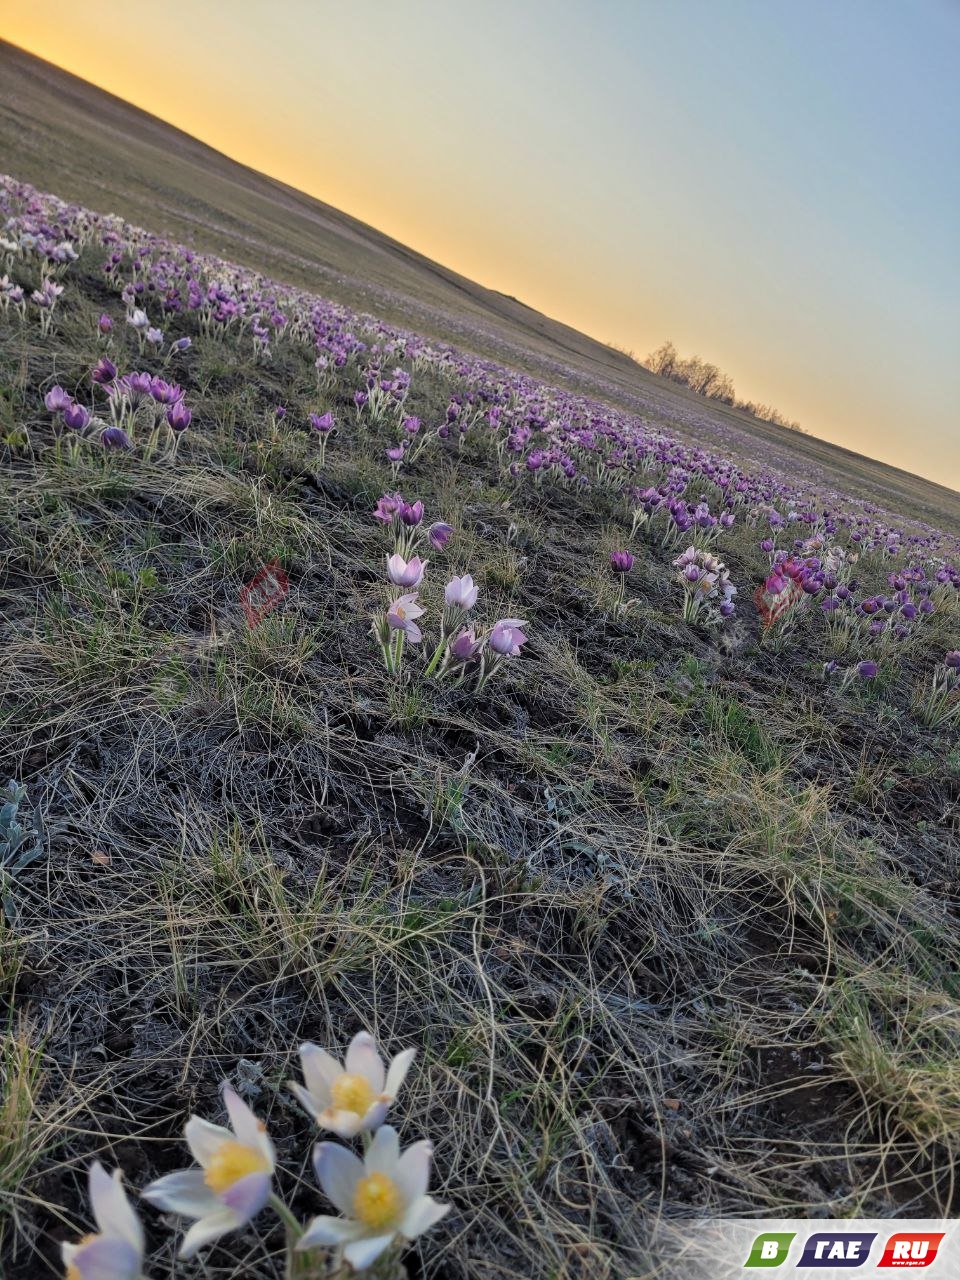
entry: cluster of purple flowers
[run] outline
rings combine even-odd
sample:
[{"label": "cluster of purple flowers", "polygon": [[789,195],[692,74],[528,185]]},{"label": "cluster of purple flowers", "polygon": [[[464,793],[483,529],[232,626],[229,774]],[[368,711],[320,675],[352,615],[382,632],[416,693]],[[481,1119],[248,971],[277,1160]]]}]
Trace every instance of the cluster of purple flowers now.
[{"label": "cluster of purple flowers", "polygon": [[737,593],[737,589],[732,582],[728,571],[721,561],[709,552],[691,545],[672,563],[679,571],[678,577],[684,589],[683,618],[689,621],[697,620],[702,614],[705,621],[715,625],[734,615],[735,611],[734,597]]},{"label": "cluster of purple flowers", "polygon": [[[364,426],[382,426],[391,433],[379,441],[395,474],[414,465],[429,441],[469,441],[518,483],[609,494],[633,512],[633,525],[654,543],[689,548],[675,562],[685,589],[684,614],[716,621],[733,613],[735,590],[721,561],[707,550],[734,525],[756,526],[771,565],[760,592],[771,599],[789,595],[780,634],[816,599],[834,636],[878,646],[878,653],[910,635],[923,617],[960,592],[960,541],[920,521],[904,521],[866,500],[825,487],[819,474],[786,446],[772,443],[764,466],[755,465],[755,440],[732,422],[717,420],[705,406],[681,405],[654,387],[631,392],[578,372],[576,392],[570,369],[555,360],[556,386],[300,290],[144,231],[116,217],[101,215],[1,176],[0,307],[25,312],[30,289],[42,282],[34,301],[48,321],[77,250],[102,251],[103,281],[122,301],[126,322],[118,327],[105,311],[97,324],[98,341],[109,351],[131,339],[162,369],[192,342],[187,334],[166,342],[170,328],[251,344],[259,359],[284,342],[311,353],[321,388],[339,378]],[[150,372],[119,373],[106,356],[91,375],[110,408],[109,425],[67,394],[54,410],[77,439],[98,437],[107,448],[130,448],[137,433],[146,428],[148,450],[159,429],[169,432],[173,448],[192,418],[179,385]],[[394,494],[381,498],[376,517],[395,528],[397,553],[409,564],[425,541],[440,548],[450,526],[423,526],[423,510]],[[441,379],[451,388],[441,424],[426,427],[409,410],[411,381],[422,373]],[[335,419],[329,412],[309,415],[322,462]],[[890,570],[889,590],[869,596],[851,576],[853,569],[874,588],[877,569]],[[488,344],[489,335],[463,321],[463,331],[475,347]],[[614,563],[623,602],[627,570]],[[670,433],[651,424],[669,418]]]},{"label": "cluster of purple flowers", "polygon": [[[446,585],[437,643],[424,669],[424,675],[450,679],[459,685],[475,675],[475,691],[479,693],[509,658],[518,656],[527,640],[524,620],[513,618],[498,619],[486,635],[479,635],[468,617],[478,601],[479,588],[469,573],[453,577]],[[405,643],[418,644],[424,639],[419,620],[426,612],[417,595],[430,562],[411,552],[408,530],[422,528],[423,502],[407,503],[400,494],[381,496],[373,516],[394,528],[399,546],[387,559],[387,578],[392,585],[406,589],[373,622],[372,630],[389,673],[397,673],[401,667]],[[439,523],[429,526],[426,536],[437,551],[447,545],[453,533],[449,525]]]},{"label": "cluster of purple flowers", "polygon": [[63,425],[80,439],[92,427],[100,444],[107,450],[132,450],[135,422],[146,421],[151,434],[147,449],[153,448],[161,424],[165,424],[170,435],[171,452],[175,452],[180,436],[192,423],[192,412],[186,405],[182,388],[156,375],[135,371],[119,377],[116,365],[106,356],[102,356],[90,372],[91,384],[106,393],[110,423],[105,422],[57,384],[44,395],[45,408],[62,421]]}]

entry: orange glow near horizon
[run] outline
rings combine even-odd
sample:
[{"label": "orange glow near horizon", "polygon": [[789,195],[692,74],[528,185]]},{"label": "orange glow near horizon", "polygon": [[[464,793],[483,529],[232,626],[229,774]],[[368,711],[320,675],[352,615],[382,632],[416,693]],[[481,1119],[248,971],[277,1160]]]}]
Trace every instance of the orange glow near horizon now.
[{"label": "orange glow near horizon", "polygon": [[[836,28],[832,55],[807,65],[790,26],[803,20],[736,0],[723,17],[698,9],[698,27],[678,25],[672,6],[533,0],[523,8],[498,0],[480,8],[455,0],[416,0],[407,7],[367,0],[346,7],[321,0],[143,3],[96,0],[79,7],[54,0],[5,13],[3,37],[192,134],[225,154],[343,210],[447,266],[599,338],[645,355],[669,336],[685,355],[696,351],[731,374],[739,395],[773,404],[813,433],[960,487],[960,385],[952,352],[960,335],[951,275],[957,255],[944,238],[960,208],[951,190],[919,192],[916,167],[938,148],[929,131],[927,91],[919,78],[906,107],[894,97],[888,120],[878,96],[865,114],[860,99],[879,90],[890,57],[907,56],[896,31],[890,49],[868,40],[860,58],[872,77],[848,92],[845,80],[868,72],[845,65]],[[808,40],[816,45],[832,6],[817,0]],[[947,32],[944,66],[960,44],[959,23]],[[925,45],[914,69],[930,78],[930,52]],[[750,67],[755,86],[739,85],[740,58]],[[717,71],[717,40],[732,63]]]}]

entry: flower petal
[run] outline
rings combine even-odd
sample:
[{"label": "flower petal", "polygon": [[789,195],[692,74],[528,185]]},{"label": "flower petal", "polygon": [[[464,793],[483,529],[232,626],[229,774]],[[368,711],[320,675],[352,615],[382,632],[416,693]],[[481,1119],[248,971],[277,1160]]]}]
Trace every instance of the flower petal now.
[{"label": "flower petal", "polygon": [[326,1051],[311,1043],[301,1044],[299,1051],[302,1071],[307,1089],[316,1098],[319,1105],[317,1109],[321,1110],[330,1104],[332,1084],[343,1071],[342,1066]]},{"label": "flower petal", "polygon": [[360,1121],[360,1130],[372,1132],[380,1127],[385,1119],[389,1108],[389,1101],[382,1099],[371,1105]]},{"label": "flower petal", "polygon": [[318,1181],[324,1193],[339,1211],[348,1216],[353,1212],[353,1198],[358,1181],[364,1174],[364,1166],[358,1157],[346,1148],[330,1142],[320,1142],[314,1149],[313,1163]]},{"label": "flower petal", "polygon": [[101,1231],[106,1234],[120,1237],[127,1241],[142,1255],[144,1248],[144,1238],[142,1226],[136,1213],[129,1201],[122,1185],[122,1172],[117,1168],[112,1176],[108,1175],[101,1164],[95,1161],[89,1169],[89,1193],[94,1216]]},{"label": "flower petal", "polygon": [[287,1085],[290,1091],[297,1099],[306,1112],[319,1124],[322,1109],[314,1095],[305,1087],[296,1082],[292,1081]]},{"label": "flower petal", "polygon": [[228,1129],[211,1123],[197,1116],[192,1116],[185,1127],[184,1136],[193,1157],[204,1169],[224,1141],[234,1141],[234,1134]]},{"label": "flower petal", "polygon": [[214,1193],[205,1183],[203,1171],[199,1169],[190,1169],[169,1174],[149,1184],[141,1193],[142,1197],[159,1209],[193,1218],[201,1218],[217,1210],[219,1203]]},{"label": "flower petal", "polygon": [[400,1158],[399,1139],[395,1129],[387,1125],[383,1125],[378,1128],[364,1158],[365,1172],[382,1172],[393,1178]]},{"label": "flower petal", "polygon": [[220,1201],[232,1210],[239,1226],[246,1223],[260,1212],[266,1204],[271,1191],[271,1174],[266,1172],[255,1172],[238,1180],[219,1195]]},{"label": "flower petal", "polygon": [[177,1256],[183,1259],[191,1258],[198,1249],[235,1229],[237,1225],[233,1212],[224,1206],[219,1206],[217,1212],[210,1214],[194,1223],[184,1238]]},{"label": "flower petal", "polygon": [[401,1190],[405,1203],[408,1207],[426,1194],[429,1181],[430,1167],[433,1150],[432,1142],[422,1139],[408,1147],[400,1157],[394,1176]]},{"label": "flower petal", "polygon": [[224,1084],[223,1095],[234,1133],[241,1143],[261,1152],[269,1164],[271,1173],[275,1166],[275,1153],[265,1125],[253,1112],[229,1084]]},{"label": "flower petal", "polygon": [[433,1197],[424,1195],[409,1205],[400,1224],[400,1231],[408,1240],[412,1240],[434,1226],[451,1210],[451,1205],[437,1202]]},{"label": "flower petal", "polygon": [[73,1248],[71,1258],[64,1260],[75,1269],[81,1280],[135,1280],[140,1274],[142,1258],[140,1251],[127,1239],[115,1236],[98,1236],[86,1243]]},{"label": "flower petal", "polygon": [[394,1057],[388,1070],[383,1091],[391,1100],[396,1097],[416,1056],[416,1049],[412,1048],[403,1051]]},{"label": "flower petal", "polygon": [[297,1250],[303,1250],[319,1246],[329,1246],[343,1244],[358,1238],[363,1230],[361,1224],[351,1220],[333,1216],[321,1215],[311,1220],[297,1245]]},{"label": "flower petal", "polygon": [[321,1128],[329,1130],[346,1139],[353,1138],[365,1128],[365,1117],[361,1117],[355,1112],[328,1108],[316,1118]]},{"label": "flower petal", "polygon": [[357,1270],[362,1270],[372,1265],[389,1246],[394,1238],[392,1234],[363,1238],[344,1245],[343,1252],[344,1258]]}]

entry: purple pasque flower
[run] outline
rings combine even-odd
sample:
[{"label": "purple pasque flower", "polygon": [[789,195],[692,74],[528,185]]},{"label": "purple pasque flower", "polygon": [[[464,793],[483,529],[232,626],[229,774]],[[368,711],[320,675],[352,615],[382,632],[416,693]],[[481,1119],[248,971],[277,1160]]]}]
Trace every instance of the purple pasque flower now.
[{"label": "purple pasque flower", "polygon": [[389,448],[385,450],[386,457],[393,463],[400,463],[404,457],[405,449],[405,444],[401,442],[397,445]]},{"label": "purple pasque flower", "polygon": [[278,405],[273,409],[274,416],[278,422],[283,420],[286,416],[287,412],[286,408],[282,405]]},{"label": "purple pasque flower", "polygon": [[73,398],[59,385],[55,385],[46,394],[44,398],[45,407],[52,413],[61,413],[73,405]]},{"label": "purple pasque flower", "polygon": [[165,416],[168,424],[173,431],[180,433],[188,428],[192,420],[192,413],[186,406],[182,400],[177,400],[168,410]]},{"label": "purple pasque flower", "polygon": [[409,588],[414,588],[420,585],[429,562],[421,560],[419,556],[415,556],[408,560],[398,553],[394,553],[387,558],[387,571],[390,581],[396,585]]},{"label": "purple pasque flower", "polygon": [[474,584],[471,574],[466,574],[454,578],[446,585],[444,594],[445,604],[449,607],[468,611],[474,607],[478,599],[479,587]]},{"label": "purple pasque flower", "polygon": [[417,603],[417,592],[412,592],[400,596],[389,605],[386,616],[389,628],[394,631],[401,631],[411,643],[418,643],[422,638],[422,632],[415,621],[426,611]]},{"label": "purple pasque flower", "polygon": [[435,522],[428,528],[428,538],[431,544],[436,550],[440,550],[444,548],[450,540],[453,534],[453,527],[443,522]]},{"label": "purple pasque flower", "polygon": [[421,424],[419,417],[413,416],[406,416],[402,422],[402,429],[409,435],[415,435],[419,431]]},{"label": "purple pasque flower", "polygon": [[495,623],[490,633],[488,640],[489,647],[496,653],[502,656],[513,657],[520,655],[521,647],[527,642],[527,637],[521,628],[528,625],[524,620],[512,618],[504,618]]},{"label": "purple pasque flower", "polygon": [[474,628],[462,630],[450,644],[450,653],[452,657],[463,663],[473,660],[482,648],[482,641],[477,639]]},{"label": "purple pasque flower", "polygon": [[91,422],[91,415],[85,407],[77,402],[66,407],[63,412],[63,421],[65,426],[74,431],[83,431]]},{"label": "purple pasque flower", "polygon": [[113,320],[108,314],[102,313],[98,320],[98,330],[100,334],[105,336],[111,333],[113,328]]},{"label": "purple pasque flower", "polygon": [[403,502],[399,512],[399,516],[402,523],[409,527],[418,527],[423,520],[424,508],[422,501],[418,500],[412,504]]},{"label": "purple pasque flower", "polygon": [[611,553],[610,558],[610,563],[613,570],[622,574],[626,574],[632,569],[635,562],[635,558],[629,551],[623,550],[618,550]]},{"label": "purple pasque flower", "polygon": [[878,675],[878,664],[872,660],[864,660],[859,663],[857,667],[857,673],[860,678],[865,679],[872,679]]},{"label": "purple pasque flower", "polygon": [[101,432],[100,441],[105,448],[113,450],[133,450],[133,444],[127,433],[118,426],[108,426]]},{"label": "purple pasque flower", "polygon": [[99,385],[105,385],[111,383],[117,375],[117,366],[106,356],[102,356],[98,361],[91,371],[90,377],[92,382]]},{"label": "purple pasque flower", "polygon": [[380,497],[373,512],[374,517],[384,523],[391,524],[398,515],[405,503],[401,493],[385,494]]},{"label": "purple pasque flower", "polygon": [[335,425],[334,416],[332,411],[327,411],[323,415],[319,415],[311,413],[309,416],[309,422],[312,430],[320,434],[326,434],[333,430]]},{"label": "purple pasque flower", "polygon": [[954,650],[947,653],[944,660],[944,664],[948,669],[960,671],[960,650]]}]

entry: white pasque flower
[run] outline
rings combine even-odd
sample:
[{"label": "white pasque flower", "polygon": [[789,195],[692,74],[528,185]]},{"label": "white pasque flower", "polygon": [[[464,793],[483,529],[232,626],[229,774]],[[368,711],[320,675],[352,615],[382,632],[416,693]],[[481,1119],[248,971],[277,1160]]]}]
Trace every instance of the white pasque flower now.
[{"label": "white pasque flower", "polygon": [[321,1189],[343,1216],[322,1215],[311,1220],[296,1247],[299,1251],[321,1246],[341,1246],[344,1258],[358,1271],[372,1265],[399,1235],[409,1242],[438,1223],[452,1208],[427,1195],[432,1147],[429,1141],[416,1142],[401,1155],[396,1130],[385,1124],[378,1129],[362,1161],[351,1150],[328,1141],[317,1144],[314,1151],[314,1166]]},{"label": "white pasque flower", "polygon": [[390,1105],[397,1095],[416,1053],[414,1048],[397,1054],[386,1071],[373,1036],[362,1030],[351,1040],[343,1066],[325,1050],[311,1043],[300,1045],[300,1060],[306,1087],[291,1082],[290,1089],[320,1127],[349,1140],[361,1132],[375,1130],[383,1123]]},{"label": "white pasque flower", "polygon": [[149,1202],[163,1210],[196,1219],[183,1241],[179,1253],[182,1258],[191,1257],[200,1247],[244,1225],[260,1212],[269,1198],[276,1154],[265,1127],[230,1086],[225,1084],[223,1094],[232,1127],[227,1129],[193,1115],[185,1127],[185,1139],[200,1168],[180,1171],[155,1180],[141,1193]]},{"label": "white pasque flower", "polygon": [[95,1161],[89,1168],[89,1197],[99,1232],[85,1236],[75,1243],[63,1243],[60,1248],[67,1280],[137,1280],[141,1275],[144,1251],[144,1238],[141,1224],[123,1189],[121,1170],[115,1170],[112,1176],[108,1175],[101,1164]]}]

